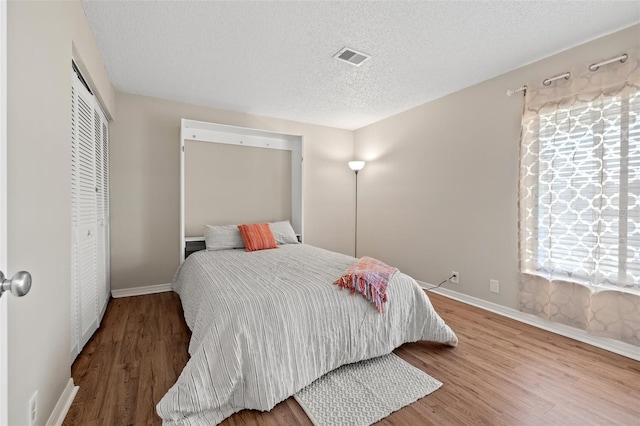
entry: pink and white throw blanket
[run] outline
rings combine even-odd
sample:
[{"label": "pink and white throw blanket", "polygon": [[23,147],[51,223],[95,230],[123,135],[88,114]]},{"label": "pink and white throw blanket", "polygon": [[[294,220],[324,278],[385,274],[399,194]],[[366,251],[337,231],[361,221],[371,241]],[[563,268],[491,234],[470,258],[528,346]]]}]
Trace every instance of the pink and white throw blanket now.
[{"label": "pink and white throw blanket", "polygon": [[343,288],[348,288],[352,295],[357,292],[370,301],[379,312],[384,313],[384,304],[387,300],[386,290],[389,282],[398,269],[390,266],[377,259],[365,256],[360,259],[349,267],[344,275],[333,283]]}]

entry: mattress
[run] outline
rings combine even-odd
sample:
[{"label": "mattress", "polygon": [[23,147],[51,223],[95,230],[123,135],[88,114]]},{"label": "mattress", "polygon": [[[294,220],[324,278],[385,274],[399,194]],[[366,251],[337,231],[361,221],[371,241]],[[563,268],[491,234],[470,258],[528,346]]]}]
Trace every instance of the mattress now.
[{"label": "mattress", "polygon": [[387,354],[404,343],[425,340],[456,346],[457,338],[435,311],[425,293],[411,277],[399,272],[392,277],[387,291],[388,299],[384,313],[380,313],[360,295],[353,295],[333,284],[356,259],[352,257],[303,244],[290,244],[275,249],[252,252],[241,250],[204,251],[190,255],[178,269],[171,288],[180,295],[187,325],[193,331],[189,347],[190,359],[176,382],[157,405],[158,414],[166,425],[188,425],[217,424],[235,412],[245,409],[268,410],[330,371],[342,365]]}]

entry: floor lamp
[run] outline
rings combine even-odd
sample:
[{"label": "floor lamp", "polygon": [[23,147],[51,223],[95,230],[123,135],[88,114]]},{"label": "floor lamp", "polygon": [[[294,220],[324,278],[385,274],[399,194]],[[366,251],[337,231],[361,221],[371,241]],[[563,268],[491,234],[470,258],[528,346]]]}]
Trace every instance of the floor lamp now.
[{"label": "floor lamp", "polygon": [[357,238],[358,224],[357,226],[358,220],[358,191],[357,187],[358,177],[358,173],[365,165],[365,161],[349,161],[348,165],[351,170],[355,172],[355,220],[354,251],[354,255],[357,259]]}]

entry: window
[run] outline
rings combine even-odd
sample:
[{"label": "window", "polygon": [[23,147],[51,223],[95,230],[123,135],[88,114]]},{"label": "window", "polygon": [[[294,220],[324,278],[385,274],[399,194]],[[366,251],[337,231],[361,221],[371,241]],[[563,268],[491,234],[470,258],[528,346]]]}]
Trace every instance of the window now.
[{"label": "window", "polygon": [[523,272],[555,279],[596,286],[640,290],[640,92],[637,87],[625,85],[615,92],[601,91],[595,94],[574,96],[553,102],[548,102],[529,114],[523,125],[524,134],[521,157],[521,258]]}]

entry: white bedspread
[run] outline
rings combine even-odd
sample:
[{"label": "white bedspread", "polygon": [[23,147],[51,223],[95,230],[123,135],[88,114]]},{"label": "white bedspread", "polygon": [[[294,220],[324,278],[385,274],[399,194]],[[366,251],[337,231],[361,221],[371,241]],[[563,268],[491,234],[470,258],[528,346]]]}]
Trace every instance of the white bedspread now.
[{"label": "white bedspread", "polygon": [[434,310],[427,296],[413,279],[399,272],[392,278],[387,291],[388,299],[383,315],[360,295],[353,295],[333,284],[356,259],[303,244],[247,253],[243,250],[205,251],[194,253],[180,266],[172,287],[181,296],[186,322],[192,332],[189,350],[191,357],[177,381],[157,405],[157,412],[166,425],[193,425],[216,424],[241,409],[269,410],[326,373],[342,365],[386,354],[406,342],[427,340],[457,345],[457,337]]}]

